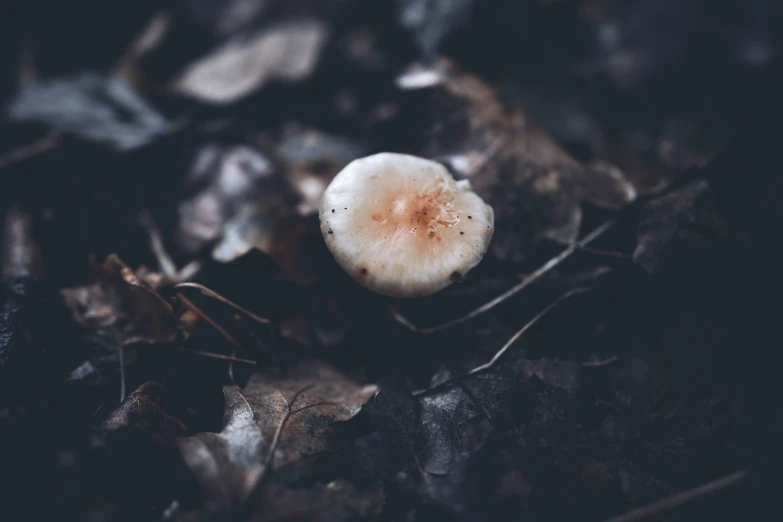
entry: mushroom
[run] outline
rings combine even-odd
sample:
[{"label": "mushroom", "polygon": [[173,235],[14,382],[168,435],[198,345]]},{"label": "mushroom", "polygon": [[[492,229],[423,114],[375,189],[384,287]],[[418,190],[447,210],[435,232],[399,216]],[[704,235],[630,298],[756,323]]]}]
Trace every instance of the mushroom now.
[{"label": "mushroom", "polygon": [[323,194],[320,209],[320,226],[327,246],[341,267],[366,288],[382,294],[398,297],[418,297],[434,293],[463,278],[466,273],[478,264],[486,252],[494,230],[494,212],[473,190],[468,180],[456,181],[442,164],[410,155],[391,153],[380,153],[351,162],[332,181]]}]

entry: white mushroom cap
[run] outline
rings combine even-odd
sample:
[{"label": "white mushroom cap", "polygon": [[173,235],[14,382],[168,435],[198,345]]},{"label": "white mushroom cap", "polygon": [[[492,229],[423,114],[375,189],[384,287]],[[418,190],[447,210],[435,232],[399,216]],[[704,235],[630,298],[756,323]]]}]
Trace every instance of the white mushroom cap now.
[{"label": "white mushroom cap", "polygon": [[381,153],[353,161],[336,176],[323,194],[320,210],[321,229],[328,247],[341,267],[365,287],[382,294],[400,297],[413,297],[431,294],[460,279],[481,260],[486,252],[494,230],[494,214],[492,208],[473,192],[467,180],[455,181],[445,167],[436,162],[409,155]]}]

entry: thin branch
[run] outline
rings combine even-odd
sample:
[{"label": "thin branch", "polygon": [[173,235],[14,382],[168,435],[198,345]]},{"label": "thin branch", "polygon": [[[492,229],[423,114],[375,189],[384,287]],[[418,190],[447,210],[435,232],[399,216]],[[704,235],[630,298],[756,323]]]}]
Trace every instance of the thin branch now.
[{"label": "thin branch", "polygon": [[158,264],[163,274],[170,278],[176,277],[179,274],[175,263],[166,250],[163,242],[162,235],[154,220],[148,211],[144,211],[141,215],[139,219],[141,223],[147,230],[149,236],[151,248],[158,262]]},{"label": "thin branch", "polygon": [[161,232],[154,220],[152,216],[148,211],[143,211],[139,217],[139,222],[146,230],[149,236],[151,249],[158,263],[161,272],[168,278],[173,281],[184,281],[194,276],[201,268],[201,264],[197,261],[192,261],[179,270],[176,264],[166,250]]},{"label": "thin branch", "polygon": [[625,260],[631,259],[633,255],[626,253],[622,252],[605,250],[589,248],[590,247],[583,247],[579,249],[582,252],[593,255],[603,257],[608,257]]},{"label": "thin branch", "polygon": [[261,317],[251,312],[237,304],[231,301],[212,290],[198,283],[185,282],[174,285],[174,289],[185,288],[196,288],[204,295],[217,300],[235,309],[261,324],[268,324],[271,322],[269,319]]},{"label": "thin branch", "polygon": [[707,495],[721,491],[734,485],[740,482],[747,476],[747,470],[741,470],[726,476],[650,504],[632,510],[622,515],[608,519],[606,522],[638,522],[660,514],[668,512],[688,503]]},{"label": "thin branch", "polygon": [[582,365],[583,367],[592,368],[597,368],[609,365],[614,363],[619,360],[618,356],[614,355],[616,356],[611,356],[605,359],[599,360],[588,360],[583,362]]},{"label": "thin branch", "polygon": [[245,351],[241,344],[222,327],[191,301],[179,292],[175,295],[185,306],[209,324],[234,346],[243,351]]},{"label": "thin branch", "polygon": [[616,223],[615,218],[605,222],[580,240],[571,244],[556,256],[552,258],[520,282],[499,296],[459,318],[434,326],[422,328],[415,325],[398,311],[393,309],[391,313],[395,320],[414,332],[425,334],[432,334],[464,323],[494,308],[527,287],[558,266],[576,251],[583,248],[613,227]]},{"label": "thin branch", "polygon": [[474,368],[465,374],[447,380],[429,388],[413,392],[413,396],[419,396],[427,394],[460,381],[467,377],[483,372],[492,368],[497,362],[520,337],[552,310],[565,300],[574,295],[587,291],[587,288],[577,288],[567,291],[537,314],[513,335],[493,357],[490,361]]},{"label": "thin branch", "polygon": [[126,394],[126,385],[125,366],[124,347],[119,345],[118,350],[118,357],[120,368],[120,404],[124,401]]},{"label": "thin branch", "polygon": [[205,357],[242,363],[254,365],[258,365],[258,362],[250,359],[246,359],[228,355],[205,351],[188,349],[184,347],[178,347],[179,350],[184,352],[202,356]]},{"label": "thin branch", "polygon": [[16,149],[4,156],[0,156],[0,169],[28,160],[55,149],[61,145],[61,136],[58,134],[50,134],[29,145],[26,145]]},{"label": "thin branch", "polygon": [[477,163],[466,174],[467,178],[471,179],[481,173],[510,143],[511,139],[508,135],[502,134],[494,139],[487,150],[482,153]]}]

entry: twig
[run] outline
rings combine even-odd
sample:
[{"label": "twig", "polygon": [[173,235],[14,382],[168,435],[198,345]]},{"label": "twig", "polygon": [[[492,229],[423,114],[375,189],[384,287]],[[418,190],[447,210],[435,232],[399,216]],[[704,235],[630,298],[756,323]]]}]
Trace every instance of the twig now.
[{"label": "twig", "polygon": [[244,349],[241,344],[222,327],[191,301],[184,296],[179,291],[176,295],[179,300],[189,309],[209,324],[223,336],[227,340],[236,347],[244,351]]},{"label": "twig", "polygon": [[197,288],[202,294],[215,299],[235,309],[256,321],[262,324],[268,324],[271,322],[269,319],[261,317],[251,312],[237,304],[231,301],[203,285],[196,283],[185,282],[174,285],[174,289],[185,288]]},{"label": "twig", "polygon": [[201,264],[197,261],[192,261],[180,269],[177,268],[176,264],[166,250],[160,230],[157,226],[152,216],[148,211],[143,211],[139,217],[139,222],[146,230],[149,236],[151,249],[163,274],[172,281],[184,281],[194,276],[201,269]]},{"label": "twig", "polygon": [[582,365],[583,367],[592,368],[597,368],[609,365],[614,363],[619,360],[618,356],[612,356],[601,360],[588,360],[583,362]]},{"label": "twig", "polygon": [[160,10],[152,15],[142,30],[135,37],[131,43],[112,67],[112,73],[123,78],[138,88],[136,77],[138,73],[138,61],[160,44],[169,28],[169,14],[164,10]]},{"label": "twig", "polygon": [[57,148],[61,145],[61,136],[58,134],[51,134],[42,138],[31,144],[23,146],[12,151],[4,156],[0,156],[0,169],[28,160]]},{"label": "twig", "polygon": [[587,291],[587,288],[577,288],[567,291],[537,314],[512,336],[496,354],[494,355],[490,361],[474,368],[465,374],[449,379],[429,388],[413,392],[412,396],[419,396],[430,393],[452,384],[460,381],[465,378],[485,371],[493,367],[497,362],[519,338],[542,318],[562,302],[572,296]]},{"label": "twig", "polygon": [[163,241],[160,231],[149,212],[146,211],[141,214],[139,219],[141,223],[147,230],[149,236],[151,248],[158,262],[160,268],[164,275],[168,277],[175,277],[179,274],[175,263],[166,250]]},{"label": "twig", "polygon": [[194,350],[183,347],[178,347],[179,350],[184,352],[211,358],[254,365],[258,365],[257,361],[217,353],[198,350]]},{"label": "twig", "polygon": [[616,223],[615,218],[605,222],[580,240],[571,244],[556,256],[552,258],[520,282],[499,296],[459,318],[444,323],[429,327],[421,328],[415,325],[408,319],[396,310],[392,310],[391,313],[395,320],[414,332],[425,334],[435,333],[464,323],[492,309],[530,285],[559,265],[579,249],[583,248],[613,227]]},{"label": "twig", "polygon": [[611,257],[613,258],[627,260],[632,258],[632,255],[623,252],[595,249],[587,247],[581,247],[579,250],[582,252],[590,254],[597,256],[606,257]]},{"label": "twig", "polygon": [[118,357],[120,368],[120,404],[124,401],[126,394],[126,385],[125,366],[124,347],[120,345],[118,348]]},{"label": "twig", "polygon": [[507,135],[503,134],[494,139],[487,150],[482,153],[476,165],[472,166],[469,172],[465,173],[467,178],[471,179],[481,173],[506,147],[511,142],[511,138]]},{"label": "twig", "polygon": [[632,510],[622,515],[608,519],[604,522],[637,522],[675,509],[699,498],[725,489],[734,485],[740,482],[747,476],[747,470],[741,470],[726,476],[650,504]]}]

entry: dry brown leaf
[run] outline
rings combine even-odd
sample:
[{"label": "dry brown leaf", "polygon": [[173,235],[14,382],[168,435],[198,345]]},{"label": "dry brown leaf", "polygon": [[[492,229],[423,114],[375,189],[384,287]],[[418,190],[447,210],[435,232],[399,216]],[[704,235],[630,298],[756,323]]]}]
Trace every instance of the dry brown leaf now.
[{"label": "dry brown leaf", "polygon": [[[351,419],[360,411],[362,406],[377,390],[376,385],[360,386],[322,361],[303,361],[295,368],[283,374],[255,373],[243,389],[233,386],[225,387],[226,406],[223,430],[219,433],[203,433],[181,439],[178,443],[181,454],[206,494],[211,509],[224,509],[236,506],[247,500],[261,474],[318,454],[338,449],[346,444],[334,430],[333,424]],[[284,421],[276,447],[272,447],[275,436]],[[267,461],[272,469],[264,470]],[[267,453],[274,450],[272,458]]]},{"label": "dry brown leaf", "polygon": [[141,342],[151,344],[172,342],[179,334],[179,324],[171,305],[158,294],[156,290],[140,278],[113,253],[98,268],[96,282],[88,286],[64,289],[62,294],[76,321],[95,335],[113,345],[120,346]]},{"label": "dry brown leaf", "polygon": [[517,108],[507,103],[498,92],[477,76],[460,71],[453,63],[444,61],[439,66],[440,82],[431,93],[432,121],[429,136],[421,152],[427,156],[439,158],[458,174],[470,178],[474,188],[495,209],[496,231],[489,252],[501,259],[520,259],[542,237],[566,244],[576,241],[582,221],[582,203],[589,203],[607,209],[619,209],[636,199],[636,191],[633,185],[619,169],[606,163],[583,164],[577,161],[534,124]]}]

